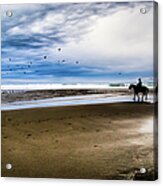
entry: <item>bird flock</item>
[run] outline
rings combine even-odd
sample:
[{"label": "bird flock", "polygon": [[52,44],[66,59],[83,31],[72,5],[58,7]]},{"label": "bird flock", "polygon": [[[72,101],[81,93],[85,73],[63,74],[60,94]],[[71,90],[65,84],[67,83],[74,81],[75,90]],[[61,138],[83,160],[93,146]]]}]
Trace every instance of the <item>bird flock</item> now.
[{"label": "bird flock", "polygon": [[[24,70],[23,73],[23,74],[27,74],[27,71],[26,70],[31,68],[33,66],[33,62],[31,61],[29,61],[27,65],[23,65],[23,66],[19,64],[16,65],[17,69]],[[7,65],[7,70],[11,72],[13,71],[12,67],[9,65]],[[58,63],[66,63],[66,60],[64,59],[60,60],[58,60]],[[43,58],[43,60],[47,60],[48,56],[46,55],[44,55]],[[57,51],[60,52],[62,51],[62,48],[58,48]],[[8,59],[10,63],[11,62],[14,60],[11,58]],[[73,63],[78,64],[79,64],[79,61],[76,61]],[[35,72],[38,72],[38,70],[35,70]],[[6,76],[8,73],[9,72],[6,72]]]},{"label": "bird flock", "polygon": [[[16,65],[17,69],[19,69],[23,71],[23,74],[27,74],[27,71],[26,70],[31,68],[33,65],[32,61],[29,61],[27,65],[23,65],[23,66],[18,64]],[[13,70],[11,66],[9,65],[7,65],[7,67],[8,71],[12,72]],[[66,60],[64,59],[56,61],[59,63],[66,63]],[[43,58],[44,61],[47,60],[48,56],[46,55],[44,55]],[[60,52],[62,51],[62,48],[58,47],[60,48],[57,48],[57,51]],[[77,66],[79,63],[78,59],[77,61],[74,62]],[[122,75],[122,72],[118,72],[118,75]],[[12,62],[12,60],[13,59],[9,58],[9,62]],[[36,70],[35,70],[36,73],[40,71]],[[6,72],[6,76],[8,73],[9,72]]]}]

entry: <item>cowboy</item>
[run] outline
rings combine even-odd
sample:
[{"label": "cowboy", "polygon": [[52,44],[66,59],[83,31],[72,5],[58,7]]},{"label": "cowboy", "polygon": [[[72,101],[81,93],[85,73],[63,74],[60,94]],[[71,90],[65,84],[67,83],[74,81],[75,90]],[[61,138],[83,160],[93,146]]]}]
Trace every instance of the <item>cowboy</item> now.
[{"label": "cowboy", "polygon": [[140,77],[138,80],[137,87],[140,88],[142,87],[142,82]]}]

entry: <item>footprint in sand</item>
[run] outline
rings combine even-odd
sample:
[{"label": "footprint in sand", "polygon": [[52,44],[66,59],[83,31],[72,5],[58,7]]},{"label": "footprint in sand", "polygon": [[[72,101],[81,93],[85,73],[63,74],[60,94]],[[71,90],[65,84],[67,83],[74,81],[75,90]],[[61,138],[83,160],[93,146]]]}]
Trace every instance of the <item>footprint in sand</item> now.
[{"label": "footprint in sand", "polygon": [[11,121],[13,119],[9,118],[8,117],[8,121]]},{"label": "footprint in sand", "polygon": [[94,145],[95,148],[99,146],[98,145]]},{"label": "footprint in sand", "polygon": [[32,136],[32,134],[27,134],[27,138],[28,137]]},{"label": "footprint in sand", "polygon": [[49,130],[45,130],[45,132],[49,132]]},{"label": "footprint in sand", "polygon": [[96,129],[96,132],[100,132],[100,129]]},{"label": "footprint in sand", "polygon": [[2,138],[6,139],[9,137],[5,136]]},{"label": "footprint in sand", "polygon": [[71,126],[72,124],[73,123],[69,123],[67,124]]}]

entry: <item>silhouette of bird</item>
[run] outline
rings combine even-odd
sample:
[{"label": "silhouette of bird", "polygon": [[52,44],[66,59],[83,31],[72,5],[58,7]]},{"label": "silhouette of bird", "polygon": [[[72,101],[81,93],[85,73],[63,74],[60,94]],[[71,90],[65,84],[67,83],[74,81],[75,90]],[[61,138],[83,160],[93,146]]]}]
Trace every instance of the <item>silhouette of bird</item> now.
[{"label": "silhouette of bird", "polygon": [[61,48],[58,48],[58,51],[61,51]]},{"label": "silhouette of bird", "polygon": [[9,61],[11,61],[11,58],[9,58]]},{"label": "silhouette of bird", "polygon": [[63,64],[65,61],[66,60],[62,60]]},{"label": "silhouette of bird", "polygon": [[77,64],[79,64],[79,61],[74,62]]},{"label": "silhouette of bird", "polygon": [[44,59],[47,59],[47,56],[44,56]]},{"label": "silhouette of bird", "polygon": [[121,71],[120,73],[119,71],[118,75],[122,75]]}]

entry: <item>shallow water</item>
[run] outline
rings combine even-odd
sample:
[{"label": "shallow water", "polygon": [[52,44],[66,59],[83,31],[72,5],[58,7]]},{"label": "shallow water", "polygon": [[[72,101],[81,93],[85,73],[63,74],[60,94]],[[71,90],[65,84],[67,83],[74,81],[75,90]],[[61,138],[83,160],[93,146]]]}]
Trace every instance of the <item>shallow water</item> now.
[{"label": "shallow water", "polygon": [[[1,105],[1,110],[15,110],[24,109],[35,108],[61,106],[85,105],[90,104],[110,103],[129,102],[133,102],[132,96],[116,96],[109,94],[96,94],[92,95],[74,96],[62,97],[58,97],[47,99],[36,100],[24,101],[18,101],[10,103],[6,103]],[[153,102],[153,97],[151,96],[149,96],[148,102]]]}]

